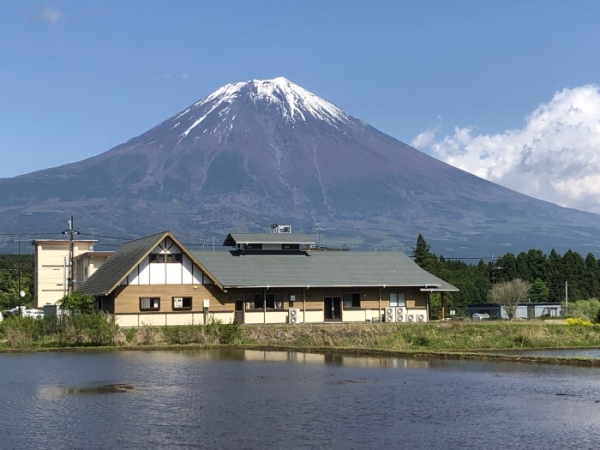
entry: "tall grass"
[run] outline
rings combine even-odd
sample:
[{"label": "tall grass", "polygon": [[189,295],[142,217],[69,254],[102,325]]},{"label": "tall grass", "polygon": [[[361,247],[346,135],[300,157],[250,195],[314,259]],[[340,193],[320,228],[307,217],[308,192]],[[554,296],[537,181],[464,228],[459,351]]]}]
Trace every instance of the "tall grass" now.
[{"label": "tall grass", "polygon": [[123,334],[112,316],[101,313],[75,315],[66,315],[44,319],[37,319],[26,317],[10,317],[0,323],[0,336],[4,337],[5,345],[10,348],[19,349],[42,347],[71,347],[119,345],[126,341]]},{"label": "tall grass", "polygon": [[143,326],[137,329],[121,330],[112,317],[100,314],[68,316],[60,320],[49,321],[27,318],[10,318],[0,323],[0,346],[16,349],[47,347],[115,346],[207,345],[254,345],[308,349],[315,348],[348,348],[362,350],[403,351],[445,351],[555,347],[553,348],[593,346],[600,347],[600,326],[551,324],[535,321],[522,323],[508,322],[471,323],[378,324],[293,325],[241,326],[212,320],[205,325],[189,325],[166,327]]},{"label": "tall grass", "polygon": [[230,345],[243,343],[242,332],[239,324],[225,324],[217,319],[210,319],[206,325],[189,325],[165,327],[155,327],[147,325],[135,330],[126,330],[125,334],[116,323],[113,316],[100,313],[95,314],[66,315],[59,318],[51,318],[46,320],[23,317],[12,317],[0,322],[0,347],[4,346],[13,349],[24,349],[49,347],[121,346],[125,345],[140,346],[179,345],[193,344],[208,345]]},{"label": "tall grass", "polygon": [[315,348],[332,347],[397,351],[408,350],[439,350],[443,351],[462,350],[564,347],[600,346],[600,327],[569,326],[558,324],[548,324],[541,322],[516,323],[511,322],[498,322],[494,323],[463,323],[391,324],[329,325],[325,326],[311,325],[243,328],[243,333],[246,341],[262,345],[287,346],[302,348]]}]

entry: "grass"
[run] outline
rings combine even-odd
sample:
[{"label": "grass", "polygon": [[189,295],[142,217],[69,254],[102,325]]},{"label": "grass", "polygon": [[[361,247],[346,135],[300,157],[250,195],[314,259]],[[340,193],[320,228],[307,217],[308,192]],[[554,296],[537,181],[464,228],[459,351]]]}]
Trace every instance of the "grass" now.
[{"label": "grass", "polygon": [[[557,363],[557,358],[511,356],[485,354],[487,350],[600,347],[600,326],[569,325],[536,321],[520,322],[497,321],[493,322],[447,322],[416,324],[338,324],[241,326],[214,321],[204,326],[190,325],[171,327],[146,327],[122,330],[114,326],[110,329],[115,335],[103,334],[98,338],[88,331],[67,339],[59,333],[64,331],[36,326],[27,322],[15,322],[5,321],[0,330],[0,350],[45,350],[59,348],[85,348],[100,344],[101,348],[135,349],[197,347],[227,347],[295,350],[310,351],[335,351],[351,353],[390,355],[401,354],[425,357],[498,360],[510,360]],[[571,359],[577,364],[596,365],[577,359]]]},{"label": "grass", "polygon": [[537,322],[507,322],[471,323],[382,324],[359,324],[278,326],[246,327],[242,329],[244,342],[265,345],[274,345],[304,348],[320,348],[333,347],[397,351],[431,350],[436,351],[459,351],[581,347],[600,347],[600,327],[570,326]]}]

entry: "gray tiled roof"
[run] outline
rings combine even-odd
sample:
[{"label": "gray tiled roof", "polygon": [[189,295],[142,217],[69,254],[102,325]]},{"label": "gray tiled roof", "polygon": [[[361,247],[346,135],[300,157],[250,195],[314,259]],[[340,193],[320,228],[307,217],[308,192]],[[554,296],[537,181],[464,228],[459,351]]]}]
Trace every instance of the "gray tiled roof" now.
[{"label": "gray tiled roof", "polygon": [[262,243],[277,244],[315,244],[315,239],[303,234],[277,233],[230,233],[226,238],[223,244],[225,246],[234,246],[238,243],[249,244],[258,244]]},{"label": "gray tiled roof", "polygon": [[116,252],[105,261],[77,290],[81,293],[95,295],[105,295],[111,292],[131,270],[139,264],[144,256],[154,249],[159,242],[170,234],[166,231],[128,242],[119,247]]},{"label": "gray tiled roof", "polygon": [[265,252],[247,253],[232,251],[193,251],[193,255],[203,266],[224,288],[247,287],[381,287],[435,286],[444,291],[458,291],[458,289],[422,269],[402,252],[331,252],[323,251],[286,253],[282,252],[273,253]]}]

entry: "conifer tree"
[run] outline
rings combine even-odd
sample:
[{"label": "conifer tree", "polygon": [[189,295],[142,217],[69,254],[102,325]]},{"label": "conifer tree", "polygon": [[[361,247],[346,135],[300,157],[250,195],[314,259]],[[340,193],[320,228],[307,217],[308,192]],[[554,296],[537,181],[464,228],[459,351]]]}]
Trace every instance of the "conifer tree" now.
[{"label": "conifer tree", "polygon": [[416,264],[418,264],[420,267],[429,272],[434,272],[436,268],[437,257],[431,252],[430,247],[425,240],[420,232],[417,238],[416,245],[412,250],[412,255]]},{"label": "conifer tree", "polygon": [[529,290],[529,298],[531,302],[538,303],[543,303],[548,301],[549,289],[546,284],[538,277],[532,284]]}]

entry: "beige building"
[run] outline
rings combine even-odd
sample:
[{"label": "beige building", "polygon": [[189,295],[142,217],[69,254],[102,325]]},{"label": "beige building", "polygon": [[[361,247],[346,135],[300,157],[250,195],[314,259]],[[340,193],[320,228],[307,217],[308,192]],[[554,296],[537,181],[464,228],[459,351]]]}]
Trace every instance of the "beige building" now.
[{"label": "beige building", "polygon": [[74,269],[75,291],[79,285],[80,287],[104,262],[115,252],[109,251],[89,251],[74,257]]},{"label": "beige building", "polygon": [[[69,259],[69,240],[34,240],[31,244],[35,246],[34,256],[35,260],[34,285],[34,307],[42,307],[46,304],[54,304],[63,297],[67,293],[70,262]],[[73,243],[73,257],[92,251],[93,247],[97,240],[75,240]]]},{"label": "beige building", "polygon": [[80,292],[96,296],[97,308],[115,315],[121,326],[202,324],[210,317],[229,323],[254,324],[280,323],[369,322],[377,321],[396,322],[426,322],[429,317],[429,293],[458,291],[455,287],[425,271],[401,252],[353,252],[311,251],[312,239],[307,236],[290,234],[229,234],[223,246],[231,246],[231,251],[206,251],[190,252],[169,232],[163,232],[123,244],[85,283],[77,287]]}]

